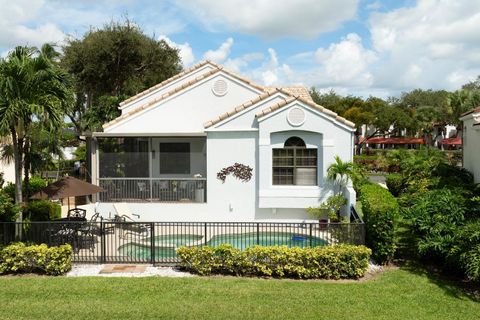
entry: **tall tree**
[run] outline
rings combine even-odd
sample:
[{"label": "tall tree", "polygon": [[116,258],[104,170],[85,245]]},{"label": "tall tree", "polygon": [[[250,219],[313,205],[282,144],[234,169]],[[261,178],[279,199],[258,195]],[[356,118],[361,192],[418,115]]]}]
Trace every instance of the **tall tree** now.
[{"label": "tall tree", "polygon": [[[29,148],[30,137],[28,135],[33,122],[43,123],[47,127],[56,127],[62,122],[62,106],[69,98],[67,75],[54,65],[49,56],[33,47],[17,47],[4,58],[0,60],[0,134],[11,136],[15,171],[15,202],[20,205],[23,201],[22,192],[22,170],[26,152]],[[21,221],[23,215],[19,214],[18,220]]]},{"label": "tall tree", "polygon": [[[157,40],[153,37],[148,36],[136,25],[128,20],[120,22],[112,22],[98,29],[92,29],[84,35],[82,39],[69,39],[63,49],[64,53],[61,63],[74,78],[77,101],[73,107],[67,110],[67,114],[79,133],[86,129],[91,129],[92,124],[99,124],[91,118],[102,114],[101,110],[93,110],[86,123],[83,118],[90,108],[104,108],[108,98],[102,100],[103,96],[114,97],[131,96],[178,73],[182,69],[177,49],[171,47],[163,40]],[[117,114],[110,109],[107,115],[113,117]],[[98,121],[107,121],[112,119],[104,117]]]}]

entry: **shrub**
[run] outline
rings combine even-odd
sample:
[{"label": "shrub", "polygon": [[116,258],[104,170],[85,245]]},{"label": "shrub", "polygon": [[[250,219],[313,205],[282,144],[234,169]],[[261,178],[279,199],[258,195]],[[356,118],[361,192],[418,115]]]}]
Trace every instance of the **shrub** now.
[{"label": "shrub", "polygon": [[[31,195],[39,191],[46,186],[47,186],[48,182],[47,180],[39,177],[31,177],[29,180],[29,187],[30,193]],[[13,183],[8,183],[3,189],[14,201],[15,198],[15,184]],[[24,181],[23,180],[22,187],[22,193],[23,191],[24,195],[26,190]]]},{"label": "shrub", "polygon": [[15,221],[18,215],[19,210],[18,206],[16,206],[10,196],[1,190],[0,191],[0,221],[7,222],[11,221]]},{"label": "shrub", "polygon": [[459,228],[455,238],[455,244],[449,255],[449,264],[454,266],[461,270],[468,279],[475,281],[480,281],[480,220],[469,223]]},{"label": "shrub", "polygon": [[372,251],[364,246],[340,245],[327,247],[305,248],[281,246],[274,246],[268,247],[258,246],[250,247],[242,251],[225,244],[217,247],[182,247],[176,250],[180,258],[182,267],[190,271],[201,275],[222,274],[249,276],[263,276],[285,278],[312,279],[341,279],[345,278],[354,279],[364,276]]},{"label": "shrub", "polygon": [[57,219],[61,218],[61,206],[57,203],[47,200],[36,200],[28,203],[24,211],[24,217],[32,221],[48,221]]},{"label": "shrub", "polygon": [[389,191],[396,197],[398,197],[404,188],[404,180],[401,174],[394,173],[392,174],[387,175],[386,180],[386,184]]},{"label": "shrub", "polygon": [[48,247],[46,244],[27,246],[23,243],[15,243],[0,249],[0,274],[9,273],[44,273],[50,275],[60,275],[68,272],[71,268],[71,258],[73,252],[71,246],[67,244],[56,247]]},{"label": "shrub", "polygon": [[362,207],[366,229],[366,243],[368,247],[372,249],[372,257],[379,263],[386,263],[392,259],[396,248],[394,235],[396,227],[399,210],[398,204],[396,200],[389,191],[377,184],[366,184],[361,189],[361,193],[360,200]]},{"label": "shrub", "polygon": [[444,262],[455,242],[455,238],[459,226],[465,222],[466,204],[463,196],[448,189],[431,190],[416,197],[412,206],[404,211],[404,215],[411,220],[412,227],[417,239],[417,250],[420,255],[440,262]]},{"label": "shrub", "polygon": [[306,209],[309,214],[315,218],[319,220],[327,216],[331,222],[340,222],[340,217],[339,215],[341,207],[347,204],[347,200],[341,193],[336,195],[330,196],[327,200],[318,207],[310,207]]}]

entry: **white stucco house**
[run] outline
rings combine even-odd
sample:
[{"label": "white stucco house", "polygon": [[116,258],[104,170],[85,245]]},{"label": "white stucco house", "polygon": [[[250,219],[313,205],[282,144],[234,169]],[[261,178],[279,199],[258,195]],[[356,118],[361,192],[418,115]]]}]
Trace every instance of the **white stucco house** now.
[{"label": "white stucco house", "polygon": [[[121,103],[121,116],[104,125],[103,132],[92,132],[91,161],[92,182],[103,187],[106,191],[98,195],[99,211],[103,216],[114,214],[114,203],[127,203],[130,211],[139,215],[140,221],[312,221],[304,209],[310,206],[317,206],[334,193],[333,187],[326,177],[327,169],[337,154],[343,161],[353,161],[354,129],[353,123],[314,103],[306,89],[302,87],[273,88],[258,85],[209,61],[205,61]],[[220,170],[238,164],[252,170],[248,182],[228,174],[224,182],[216,176]],[[350,205],[355,202],[355,191],[349,186],[343,191]]]},{"label": "white stucco house", "polygon": [[463,114],[460,119],[463,123],[463,164],[464,168],[468,170],[473,173],[475,183],[480,183],[480,106]]}]

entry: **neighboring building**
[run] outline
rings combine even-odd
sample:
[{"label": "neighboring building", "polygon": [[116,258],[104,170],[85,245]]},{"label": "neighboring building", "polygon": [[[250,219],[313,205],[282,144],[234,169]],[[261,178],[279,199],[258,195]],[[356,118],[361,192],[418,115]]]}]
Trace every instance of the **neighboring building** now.
[{"label": "neighboring building", "polygon": [[[326,170],[337,154],[343,161],[352,161],[355,127],[353,123],[314,103],[304,87],[274,88],[259,86],[207,60],[121,103],[122,116],[104,125],[104,132],[93,132],[91,142],[92,182],[107,190],[98,196],[100,213],[104,216],[116,214],[114,202],[127,202],[130,212],[140,215],[140,221],[301,221],[312,220],[304,209],[324,202],[339,187],[326,180]],[[237,163],[253,170],[250,181],[242,181],[228,174],[223,183],[217,173]],[[343,191],[350,205],[355,203],[355,191],[349,186]]]},{"label": "neighboring building", "polygon": [[480,106],[461,115],[460,121],[463,121],[463,167],[473,173],[474,177],[476,183],[480,183]]},{"label": "neighboring building", "polygon": [[1,161],[0,162],[0,173],[2,173],[4,182],[7,183],[9,182],[14,183],[15,181],[15,174],[14,163],[5,163]]}]

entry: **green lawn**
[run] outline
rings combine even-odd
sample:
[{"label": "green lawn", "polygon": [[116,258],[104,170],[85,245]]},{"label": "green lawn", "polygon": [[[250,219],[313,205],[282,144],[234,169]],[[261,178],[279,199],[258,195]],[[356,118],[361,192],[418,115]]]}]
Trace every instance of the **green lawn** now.
[{"label": "green lawn", "polygon": [[359,282],[303,281],[235,278],[104,278],[0,277],[1,298],[0,319],[277,319],[479,319],[480,303],[474,301],[450,284],[418,272],[403,270],[391,270],[371,280]]}]

